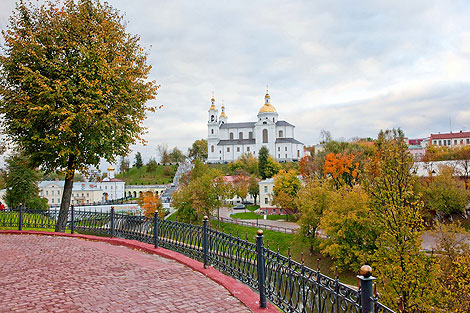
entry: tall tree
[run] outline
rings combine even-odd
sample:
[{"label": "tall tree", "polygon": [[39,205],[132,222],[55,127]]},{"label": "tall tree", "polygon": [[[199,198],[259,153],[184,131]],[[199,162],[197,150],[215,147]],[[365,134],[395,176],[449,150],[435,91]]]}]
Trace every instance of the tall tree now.
[{"label": "tall tree", "polygon": [[[419,195],[415,194],[413,190],[416,178],[412,175],[413,157],[407,152],[408,146],[402,131],[394,129],[380,132],[376,143],[377,149],[367,169],[368,179],[365,185],[369,194],[371,208],[380,227],[381,231],[377,242],[378,248],[376,255],[376,272],[383,285],[382,293],[385,303],[395,309],[402,306],[404,312],[416,312],[427,307],[432,300],[436,275],[436,266],[432,257],[421,251],[421,238],[423,227],[423,220],[421,214],[423,203]],[[397,299],[401,299],[402,304],[398,305]]]},{"label": "tall tree", "polygon": [[267,178],[266,173],[266,168],[268,161],[269,154],[269,150],[264,146],[263,145],[259,151],[258,158],[258,162],[259,174],[262,180]]},{"label": "tall tree", "polygon": [[6,187],[5,200],[8,207],[16,209],[21,202],[23,204],[28,208],[45,210],[48,206],[47,203],[47,199],[39,197],[39,189],[37,183],[39,176],[39,172],[35,169],[33,167],[28,157],[21,153],[15,153],[6,160],[7,169],[6,176]]},{"label": "tall tree", "polygon": [[170,162],[175,163],[183,162],[185,160],[185,156],[181,150],[180,150],[176,147],[175,146],[169,155]]},{"label": "tall tree", "polygon": [[252,174],[249,181],[248,192],[253,198],[254,200],[254,205],[258,204],[257,203],[257,198],[259,194],[259,188],[258,181],[259,181],[256,175]]},{"label": "tall tree", "polygon": [[199,139],[201,140],[196,140],[188,150],[188,157],[194,160],[195,159],[199,158],[201,161],[205,161],[207,159],[208,155],[208,145],[207,140],[203,139]]},{"label": "tall tree", "polygon": [[280,170],[278,174],[274,176],[273,199],[273,204],[290,212],[291,213],[297,213],[297,204],[295,201],[297,194],[301,187],[301,182],[297,176],[298,172],[295,170],[290,170],[287,172],[284,170]]},{"label": "tall tree", "polygon": [[119,165],[120,173],[124,173],[128,171],[130,166],[130,164],[129,159],[128,159],[125,157],[121,157]]},{"label": "tall tree", "polygon": [[74,172],[84,170],[90,165],[97,165],[102,158],[113,164],[117,155],[127,155],[130,145],[138,141],[145,130],[141,123],[144,119],[148,110],[156,110],[145,105],[148,100],[155,98],[158,87],[155,82],[147,80],[150,67],[146,64],[147,54],[139,44],[139,37],[127,33],[123,19],[119,12],[106,3],[92,0],[67,0],[56,2],[52,1],[42,6],[19,2],[3,34],[5,41],[5,54],[0,57],[0,112],[3,116],[2,125],[7,135],[29,155],[34,165],[41,165],[46,171],[63,170],[66,175],[62,201],[56,231],[64,232],[71,198]]},{"label": "tall tree", "polygon": [[143,166],[143,162],[141,153],[139,152],[137,152],[135,156],[135,161],[134,166],[138,168],[141,168]]}]

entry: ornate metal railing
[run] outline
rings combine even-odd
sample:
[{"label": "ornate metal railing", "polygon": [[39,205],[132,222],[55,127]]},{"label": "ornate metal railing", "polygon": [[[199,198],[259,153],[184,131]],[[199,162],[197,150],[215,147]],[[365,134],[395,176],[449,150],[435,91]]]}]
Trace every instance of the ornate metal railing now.
[{"label": "ornate metal railing", "polygon": [[[203,226],[139,216],[117,213],[112,209],[107,213],[76,210],[72,206],[68,218],[67,227],[70,231],[131,239],[154,244],[183,254],[203,262],[205,267],[211,266],[255,289],[260,293],[260,306],[265,307],[267,298],[284,312],[321,313],[371,313],[394,313],[391,309],[382,304],[372,296],[372,282],[374,278],[366,267],[362,276],[358,276],[362,285],[359,290],[343,284],[338,280],[324,275],[318,270],[314,270],[263,246],[263,233],[260,229],[256,238],[256,244],[249,242],[247,238],[243,239],[210,228],[208,218],[204,220]],[[20,209],[16,211],[0,211],[0,227],[16,227],[20,230],[25,228],[54,229],[58,216],[59,210],[37,211],[24,210]]]}]

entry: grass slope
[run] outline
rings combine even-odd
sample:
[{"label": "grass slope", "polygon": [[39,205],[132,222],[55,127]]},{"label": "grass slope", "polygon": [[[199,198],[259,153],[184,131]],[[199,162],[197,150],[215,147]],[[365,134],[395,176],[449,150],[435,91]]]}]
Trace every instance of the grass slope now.
[{"label": "grass slope", "polygon": [[120,179],[124,181],[129,185],[137,185],[160,184],[166,184],[171,183],[175,174],[177,169],[177,165],[157,165],[155,171],[149,172],[146,165],[145,165],[140,168],[134,167],[123,173],[116,175],[116,178]]}]

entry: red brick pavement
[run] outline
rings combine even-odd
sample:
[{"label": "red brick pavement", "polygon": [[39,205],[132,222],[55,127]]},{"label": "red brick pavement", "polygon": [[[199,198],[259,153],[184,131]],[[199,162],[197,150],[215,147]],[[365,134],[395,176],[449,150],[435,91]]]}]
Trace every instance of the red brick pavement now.
[{"label": "red brick pavement", "polygon": [[[102,242],[89,241],[73,238],[30,235],[11,235],[0,234],[0,312],[189,312],[251,312],[248,308],[219,284],[188,267],[173,260],[131,249]],[[274,308],[270,307],[267,311],[272,312]],[[244,292],[246,297],[254,297]]]}]

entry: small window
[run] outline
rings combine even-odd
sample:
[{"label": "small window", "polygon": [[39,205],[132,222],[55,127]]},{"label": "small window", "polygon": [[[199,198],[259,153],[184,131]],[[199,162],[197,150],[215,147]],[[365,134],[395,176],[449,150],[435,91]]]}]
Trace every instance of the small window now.
[{"label": "small window", "polygon": [[300,150],[297,150],[297,157],[300,157]]},{"label": "small window", "polygon": [[282,138],[283,136],[283,132],[281,129],[279,132],[279,138]]},{"label": "small window", "polygon": [[54,191],[52,189],[51,193],[52,197],[54,195]]},{"label": "small window", "polygon": [[267,193],[268,191],[268,187],[266,186],[264,186],[264,192]]},{"label": "small window", "polygon": [[250,151],[250,147],[247,147],[247,151],[249,152]]},{"label": "small window", "polygon": [[285,158],[287,159],[287,154],[285,154]]},{"label": "small window", "polygon": [[451,144],[451,140],[448,140],[448,144],[450,147]]},{"label": "small window", "polygon": [[227,147],[227,152],[230,152],[230,147]]},{"label": "small window", "polygon": [[89,197],[89,193],[87,193],[87,197]]},{"label": "small window", "polygon": [[439,141],[439,146],[443,145],[442,144],[442,141],[440,139]]},{"label": "small window", "polygon": [[211,134],[214,134],[214,129],[211,129]]},{"label": "small window", "polygon": [[240,152],[240,147],[237,147],[237,152]]},{"label": "small window", "polygon": [[60,199],[57,199],[57,203],[60,203]]},{"label": "small window", "polygon": [[211,121],[214,121],[215,117],[214,115],[211,115]]},{"label": "small window", "polygon": [[253,139],[253,132],[249,132],[249,139]]},{"label": "small window", "polygon": [[278,153],[280,151],[280,147],[278,147]]},{"label": "small window", "polygon": [[265,198],[265,204],[268,204],[268,198]]},{"label": "small window", "polygon": [[263,133],[262,131],[263,137],[263,143],[268,143],[268,131],[267,129],[263,129]]},{"label": "small window", "polygon": [[51,199],[51,203],[54,203],[54,199],[52,197]]},{"label": "small window", "polygon": [[278,154],[278,159],[280,159],[280,154]]},{"label": "small window", "polygon": [[273,116],[273,124],[275,122],[275,118]]},{"label": "small window", "polygon": [[214,146],[212,144],[211,149],[212,154],[214,151]]},{"label": "small window", "polygon": [[454,140],[454,145],[457,145],[457,140]]},{"label": "small window", "polygon": [[233,140],[234,136],[232,132],[230,134],[230,140]]},{"label": "small window", "polygon": [[287,145],[285,148],[285,151],[287,151]]},{"label": "small window", "polygon": [[243,132],[240,132],[239,135],[239,139],[243,139]]},{"label": "small window", "polygon": [[219,150],[219,154],[223,153],[221,151],[221,150]]},{"label": "small window", "polygon": [[470,144],[470,139],[468,137],[466,140],[467,145],[468,144]]},{"label": "small window", "polygon": [[48,195],[48,191],[46,189],[45,194]]}]

